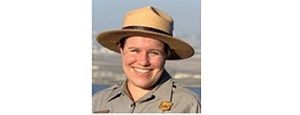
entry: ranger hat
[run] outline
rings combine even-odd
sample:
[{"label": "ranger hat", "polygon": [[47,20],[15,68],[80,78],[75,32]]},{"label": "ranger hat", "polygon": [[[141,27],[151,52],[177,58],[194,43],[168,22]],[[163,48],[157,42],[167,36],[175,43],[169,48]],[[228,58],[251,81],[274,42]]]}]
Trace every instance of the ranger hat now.
[{"label": "ranger hat", "polygon": [[118,44],[121,39],[124,38],[132,36],[141,36],[148,37],[159,40],[160,41],[167,44],[170,48],[170,56],[166,59],[169,60],[174,60],[183,59],[191,57],[194,53],[194,50],[190,45],[183,41],[177,38],[173,37],[172,33],[173,31],[173,21],[172,17],[165,13],[153,7],[149,6],[148,7],[140,8],[129,12],[125,15],[123,23],[123,28],[119,30],[112,30],[100,33],[97,37],[97,41],[103,46],[113,51],[120,53],[119,49],[117,44]]}]

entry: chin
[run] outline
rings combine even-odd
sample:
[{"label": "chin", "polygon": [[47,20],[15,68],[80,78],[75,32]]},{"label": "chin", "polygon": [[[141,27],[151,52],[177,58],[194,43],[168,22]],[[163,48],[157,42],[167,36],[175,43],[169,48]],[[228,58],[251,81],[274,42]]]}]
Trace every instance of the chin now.
[{"label": "chin", "polygon": [[135,85],[143,89],[147,89],[152,88],[153,84],[149,83],[138,83]]}]

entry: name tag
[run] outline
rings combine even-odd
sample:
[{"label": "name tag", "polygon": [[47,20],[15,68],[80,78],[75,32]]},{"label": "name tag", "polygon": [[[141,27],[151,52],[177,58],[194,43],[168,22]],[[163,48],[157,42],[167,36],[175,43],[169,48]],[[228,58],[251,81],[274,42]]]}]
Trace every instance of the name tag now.
[{"label": "name tag", "polygon": [[94,111],[94,113],[109,113],[111,111],[109,110],[101,110],[97,111]]}]

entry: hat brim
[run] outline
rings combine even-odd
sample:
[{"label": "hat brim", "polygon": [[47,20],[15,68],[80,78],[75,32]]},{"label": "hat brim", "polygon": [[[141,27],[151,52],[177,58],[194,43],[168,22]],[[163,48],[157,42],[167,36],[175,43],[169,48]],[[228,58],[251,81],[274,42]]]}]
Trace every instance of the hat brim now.
[{"label": "hat brim", "polygon": [[119,49],[117,44],[122,38],[132,36],[141,36],[153,38],[168,44],[171,50],[171,55],[166,59],[169,60],[174,60],[183,59],[191,57],[194,53],[194,49],[188,44],[181,40],[174,37],[159,33],[149,31],[137,30],[110,30],[112,31],[107,31],[102,33],[97,36],[97,41],[103,46],[109,49],[118,53],[120,53]]}]

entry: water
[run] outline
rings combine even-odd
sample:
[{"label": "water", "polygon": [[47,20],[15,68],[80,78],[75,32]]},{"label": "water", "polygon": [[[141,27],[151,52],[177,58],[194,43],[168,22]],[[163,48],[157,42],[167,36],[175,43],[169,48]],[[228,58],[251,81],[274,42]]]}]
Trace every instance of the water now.
[{"label": "water", "polygon": [[[92,94],[93,94],[98,91],[101,90],[105,89],[106,88],[110,87],[110,85],[97,85],[93,84],[92,87]],[[188,88],[190,89],[200,96],[201,94],[201,88]]]}]

